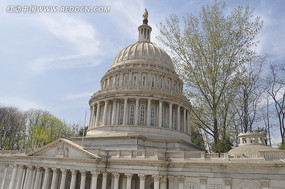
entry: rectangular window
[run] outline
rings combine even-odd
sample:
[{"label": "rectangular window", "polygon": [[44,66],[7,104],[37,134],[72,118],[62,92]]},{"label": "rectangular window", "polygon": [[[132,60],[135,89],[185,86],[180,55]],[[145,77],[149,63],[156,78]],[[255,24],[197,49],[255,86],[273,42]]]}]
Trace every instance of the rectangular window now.
[{"label": "rectangular window", "polygon": [[119,119],[120,117],[119,121],[119,125],[122,125],[123,124],[124,112],[124,105],[121,105],[120,110],[120,114]]},{"label": "rectangular window", "polygon": [[145,125],[145,105],[143,104],[141,105],[140,114],[140,125]]},{"label": "rectangular window", "polygon": [[160,88],[163,88],[163,79],[161,77],[160,82]]},{"label": "rectangular window", "polygon": [[136,86],[137,84],[137,76],[135,76],[137,75],[133,76],[133,86]]},{"label": "rectangular window", "polygon": [[146,86],[146,76],[143,76],[142,79],[142,86]]},{"label": "rectangular window", "polygon": [[132,105],[130,107],[130,113],[129,118],[130,116],[129,123],[130,125],[134,125],[134,111],[135,107],[136,106]]},{"label": "rectangular window", "polygon": [[155,124],[155,108],[153,105],[151,108],[151,126],[154,126]]},{"label": "rectangular window", "polygon": [[155,78],[156,77],[152,76],[151,83],[151,87],[154,87],[155,85]]},{"label": "rectangular window", "polygon": [[126,74],[124,76],[124,85],[127,86],[129,82],[129,76],[130,75]]},{"label": "rectangular window", "polygon": [[118,75],[117,77],[117,81],[116,86],[119,87],[120,85],[120,79]]},{"label": "rectangular window", "polygon": [[110,77],[110,81],[109,86],[112,87],[113,85],[113,77]]}]

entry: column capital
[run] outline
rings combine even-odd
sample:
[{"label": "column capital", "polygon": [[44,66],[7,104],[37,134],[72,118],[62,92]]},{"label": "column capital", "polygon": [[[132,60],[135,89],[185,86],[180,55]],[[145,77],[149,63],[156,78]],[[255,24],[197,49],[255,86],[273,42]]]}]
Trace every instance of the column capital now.
[{"label": "column capital", "polygon": [[101,173],[100,172],[96,171],[91,171],[92,176],[97,176]]},{"label": "column capital", "polygon": [[175,177],[173,176],[168,176],[169,182],[174,182]]},{"label": "column capital", "polygon": [[114,177],[115,178],[119,178],[120,177],[120,173],[112,173]]},{"label": "column capital", "polygon": [[72,175],[76,175],[77,174],[77,170],[73,169],[69,170],[71,171]]},{"label": "column capital", "polygon": [[164,183],[167,182],[167,176],[161,176],[160,181]]},{"label": "column capital", "polygon": [[50,168],[54,171],[52,172],[57,172],[57,168]]},{"label": "column capital", "polygon": [[62,174],[66,174],[67,173],[67,169],[60,169],[62,173]]},{"label": "column capital", "polygon": [[161,176],[157,175],[154,175],[152,176],[155,182],[159,182]]},{"label": "column capital", "polygon": [[32,166],[27,166],[27,169],[31,170],[30,171],[34,169],[34,167]]},{"label": "column capital", "polygon": [[44,167],[45,172],[46,171],[49,171],[50,168],[48,167]]},{"label": "column capital", "polygon": [[129,173],[125,173],[126,177],[128,178],[132,178],[133,174]]},{"label": "column capital", "polygon": [[145,180],[145,174],[138,174],[139,178],[143,180]]},{"label": "column capital", "polygon": [[102,174],[103,178],[104,176],[107,177],[108,173],[109,172],[103,172]]},{"label": "column capital", "polygon": [[86,171],[84,170],[80,170],[81,176],[83,175],[84,177],[86,175]]},{"label": "column capital", "polygon": [[179,182],[184,182],[185,178],[184,176],[179,176],[177,177]]},{"label": "column capital", "polygon": [[19,168],[20,168],[22,169],[26,166],[21,164],[20,163]]},{"label": "column capital", "polygon": [[207,184],[207,177],[200,177],[200,184]]}]

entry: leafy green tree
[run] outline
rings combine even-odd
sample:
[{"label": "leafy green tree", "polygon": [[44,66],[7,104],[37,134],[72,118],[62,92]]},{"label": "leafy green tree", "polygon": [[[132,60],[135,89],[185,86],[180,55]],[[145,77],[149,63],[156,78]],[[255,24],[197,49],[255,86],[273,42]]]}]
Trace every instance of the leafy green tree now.
[{"label": "leafy green tree", "polygon": [[69,138],[74,135],[74,133],[70,127],[65,123],[48,112],[47,111],[39,110],[35,110],[33,109],[26,112],[27,118],[27,134],[26,139],[27,137],[26,147],[31,148],[37,148],[45,145],[57,139],[62,138]]},{"label": "leafy green tree", "polygon": [[255,55],[253,48],[257,43],[254,39],[262,27],[262,23],[259,17],[253,18],[253,10],[248,7],[237,6],[229,15],[225,15],[225,2],[215,1],[213,5],[203,6],[201,11],[199,17],[190,14],[183,18],[183,28],[178,17],[174,14],[167,19],[165,24],[160,24],[159,30],[161,35],[159,38],[166,47],[168,47],[173,57],[178,72],[186,85],[185,92],[188,96],[193,106],[193,111],[199,122],[199,126],[205,133],[213,138],[213,142],[212,147],[215,152],[222,152],[229,149],[224,146],[225,142],[229,142],[227,134],[232,131],[231,127],[232,116],[230,110],[239,87],[239,81],[242,77],[246,68],[244,64]]}]

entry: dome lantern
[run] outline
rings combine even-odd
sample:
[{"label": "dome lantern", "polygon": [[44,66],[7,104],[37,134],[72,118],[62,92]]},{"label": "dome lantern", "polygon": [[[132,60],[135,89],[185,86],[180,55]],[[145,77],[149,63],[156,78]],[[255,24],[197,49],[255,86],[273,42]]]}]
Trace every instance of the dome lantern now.
[{"label": "dome lantern", "polygon": [[150,36],[152,29],[148,24],[148,13],[147,9],[145,9],[145,13],[143,15],[143,24],[138,27],[139,35],[138,41],[141,41],[150,42]]}]

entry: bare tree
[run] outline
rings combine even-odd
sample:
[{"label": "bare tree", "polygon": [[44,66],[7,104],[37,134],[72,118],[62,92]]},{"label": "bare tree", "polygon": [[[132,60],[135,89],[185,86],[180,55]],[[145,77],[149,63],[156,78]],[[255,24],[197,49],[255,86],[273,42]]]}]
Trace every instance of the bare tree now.
[{"label": "bare tree", "polygon": [[279,127],[281,139],[281,145],[284,146],[285,144],[285,80],[284,76],[285,74],[284,65],[272,64],[270,66],[270,71],[269,75],[266,80],[267,80],[267,93],[269,94],[273,101],[275,109],[276,114],[278,118]]},{"label": "bare tree", "polygon": [[25,130],[25,117],[23,113],[16,108],[14,107],[0,107],[0,149],[18,149],[23,147],[22,143]]},{"label": "bare tree", "polygon": [[253,131],[253,125],[257,118],[259,107],[261,100],[260,100],[264,90],[262,86],[261,78],[262,68],[265,61],[265,57],[257,56],[249,60],[245,65],[244,73],[239,82],[239,89],[237,93],[236,97],[234,101],[234,105],[235,121],[236,121],[235,125],[239,125],[240,127],[239,131],[244,133]]}]

